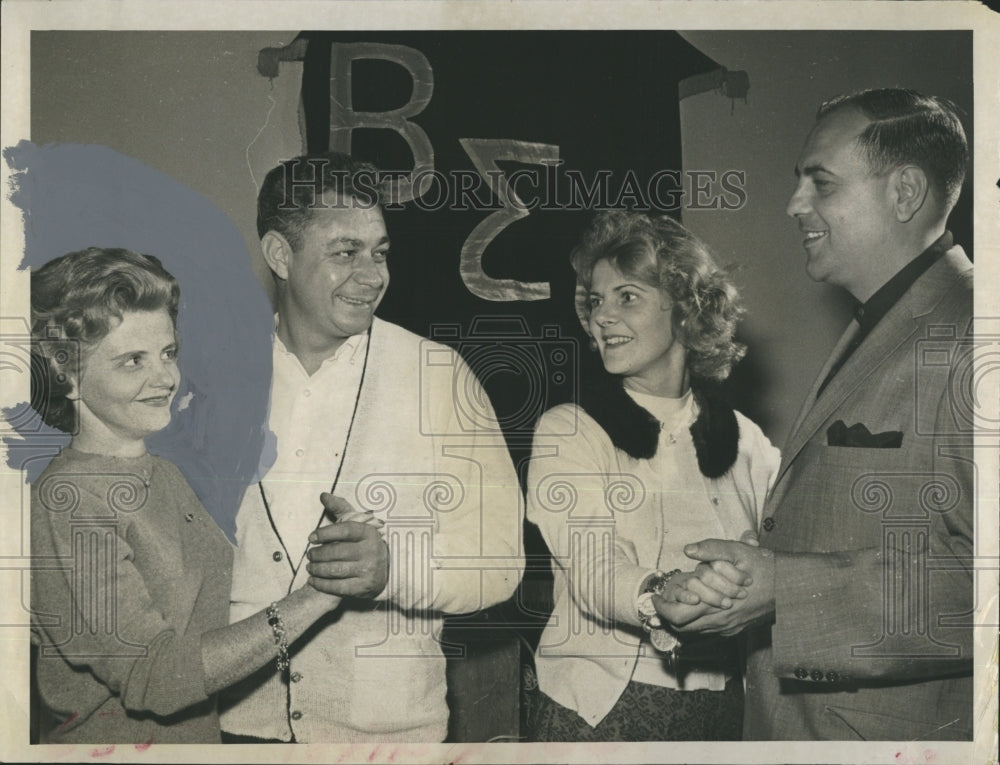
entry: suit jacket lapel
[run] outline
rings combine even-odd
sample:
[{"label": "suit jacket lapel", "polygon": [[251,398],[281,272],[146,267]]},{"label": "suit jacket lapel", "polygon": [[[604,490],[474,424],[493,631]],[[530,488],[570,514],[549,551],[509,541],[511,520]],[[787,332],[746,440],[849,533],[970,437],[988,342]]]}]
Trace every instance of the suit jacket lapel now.
[{"label": "suit jacket lapel", "polygon": [[793,442],[806,417],[810,413],[817,398],[817,393],[822,382],[829,373],[831,368],[860,329],[860,325],[853,319],[843,333],[812,384],[804,400],[786,440],[789,445]]},{"label": "suit jacket lapel", "polygon": [[882,319],[841,368],[818,398],[815,393],[831,367],[856,331],[857,322],[853,321],[836,346],[813,385],[787,441],[782,457],[782,465],[777,478],[779,482],[797,454],[828,418],[858,386],[870,377],[915,330],[914,320],[930,312],[955,283],[955,276],[972,265],[959,246],[950,250],[922,276],[913,285]]},{"label": "suit jacket lapel", "polygon": [[[845,399],[870,377],[875,374],[878,369],[914,331],[912,315],[898,311],[894,308],[877,325],[839,370],[819,397],[815,397],[815,390],[811,391],[812,404],[803,418],[801,424],[790,440],[788,446],[789,461],[794,457]],[[835,360],[837,356],[831,355],[831,360]]]}]

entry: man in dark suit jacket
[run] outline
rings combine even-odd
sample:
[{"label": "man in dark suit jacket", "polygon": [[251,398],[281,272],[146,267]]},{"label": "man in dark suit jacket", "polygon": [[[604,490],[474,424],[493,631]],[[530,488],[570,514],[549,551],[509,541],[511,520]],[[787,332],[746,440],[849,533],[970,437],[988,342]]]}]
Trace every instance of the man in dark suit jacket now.
[{"label": "man in dark suit jacket", "polygon": [[971,355],[973,267],[944,226],[962,185],[967,157],[966,137],[950,103],[905,90],[872,90],[825,103],[798,159],[796,188],[787,208],[803,233],[809,276],[847,289],[856,300],[855,316],[812,387],[783,450],[781,469],[765,509],[759,544],[706,539],[686,549],[706,579],[740,569],[753,578],[744,598],[689,623],[684,630],[732,635],[746,629],[749,648],[744,736],[753,739],[970,739],[972,735],[973,581],[973,497]]}]

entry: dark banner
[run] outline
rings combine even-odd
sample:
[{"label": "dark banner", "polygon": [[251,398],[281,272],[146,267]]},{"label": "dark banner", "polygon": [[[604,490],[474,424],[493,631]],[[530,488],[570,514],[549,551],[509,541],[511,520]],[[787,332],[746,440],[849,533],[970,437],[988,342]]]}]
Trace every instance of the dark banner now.
[{"label": "dark banner", "polygon": [[678,83],[720,67],[673,32],[526,32],[301,33],[305,42],[302,100],[308,152],[343,151],[370,161],[389,175],[396,195],[385,215],[392,240],[390,288],[379,312],[382,317],[459,349],[485,384],[515,450],[529,439],[537,417],[549,406],[574,398],[580,367],[593,364],[574,310],[574,277],[567,255],[594,210],[616,206],[678,214],[683,204],[736,204],[741,192],[738,179],[696,179],[700,198],[692,200],[692,181],[682,174]]}]

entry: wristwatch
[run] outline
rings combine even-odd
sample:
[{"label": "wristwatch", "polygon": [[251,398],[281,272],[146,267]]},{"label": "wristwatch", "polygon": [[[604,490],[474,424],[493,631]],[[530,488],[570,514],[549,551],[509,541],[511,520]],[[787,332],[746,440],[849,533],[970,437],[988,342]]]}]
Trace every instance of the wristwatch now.
[{"label": "wristwatch", "polygon": [[667,584],[674,575],[680,573],[679,568],[669,572],[657,571],[647,579],[643,592],[638,597],[636,603],[639,621],[650,637],[650,641],[654,648],[664,654],[664,659],[670,668],[676,660],[680,645],[679,639],[669,630],[664,626],[653,604],[652,599],[654,595],[661,595]]}]

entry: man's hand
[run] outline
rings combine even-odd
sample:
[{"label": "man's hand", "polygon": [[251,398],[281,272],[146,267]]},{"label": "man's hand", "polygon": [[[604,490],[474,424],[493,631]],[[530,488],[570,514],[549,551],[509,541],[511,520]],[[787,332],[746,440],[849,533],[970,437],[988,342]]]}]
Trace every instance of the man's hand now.
[{"label": "man's hand", "polygon": [[728,636],[737,634],[750,624],[774,612],[774,589],[775,569],[774,552],[749,543],[725,540],[709,539],[685,546],[684,551],[688,557],[702,562],[695,570],[696,577],[714,577],[720,575],[728,579],[733,572],[745,574],[750,580],[746,589],[747,597],[734,599],[730,608],[717,610],[694,619],[679,627],[680,631],[716,633]]},{"label": "man's hand", "polygon": [[336,522],[316,529],[310,536],[310,542],[318,545],[309,549],[307,570],[311,576],[310,583],[316,589],[329,594],[362,598],[374,598],[383,591],[388,580],[389,562],[388,549],[379,532],[381,522],[353,509],[347,501],[324,492],[320,498],[325,508],[334,518]]},{"label": "man's hand", "polygon": [[702,598],[687,587],[696,580],[693,572],[683,572],[672,576],[660,595],[653,594],[652,603],[657,613],[667,626],[675,630],[698,618],[725,608],[731,607],[732,602],[729,597],[713,591],[705,592],[707,598]]},{"label": "man's hand", "polygon": [[385,526],[384,522],[373,515],[371,511],[358,511],[346,500],[324,491],[319,497],[326,511],[335,522],[351,521],[370,525],[380,530]]}]

